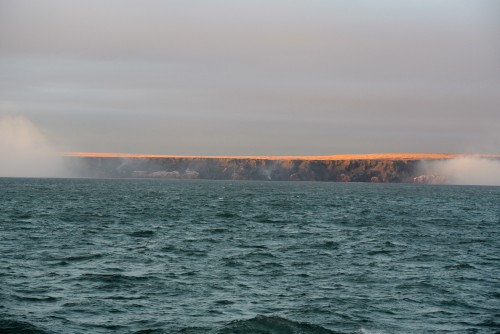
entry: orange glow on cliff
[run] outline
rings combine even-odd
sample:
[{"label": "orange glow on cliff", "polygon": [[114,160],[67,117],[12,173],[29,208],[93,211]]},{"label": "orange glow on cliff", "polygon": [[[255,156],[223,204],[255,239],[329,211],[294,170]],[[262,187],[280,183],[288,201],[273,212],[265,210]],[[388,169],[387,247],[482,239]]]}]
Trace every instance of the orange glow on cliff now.
[{"label": "orange glow on cliff", "polygon": [[385,153],[363,154],[342,154],[332,155],[310,156],[205,156],[181,155],[138,154],[114,153],[87,152],[62,152],[61,156],[74,157],[105,158],[145,158],[149,159],[160,158],[177,158],[200,159],[244,159],[267,160],[314,160],[318,161],[325,160],[333,161],[337,160],[431,160],[461,158],[500,158],[500,155],[492,154],[462,154],[440,153]]}]

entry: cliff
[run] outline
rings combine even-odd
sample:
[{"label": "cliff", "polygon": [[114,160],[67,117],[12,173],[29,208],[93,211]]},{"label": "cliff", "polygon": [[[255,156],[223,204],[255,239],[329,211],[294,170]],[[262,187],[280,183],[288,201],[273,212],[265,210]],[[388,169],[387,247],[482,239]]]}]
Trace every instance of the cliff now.
[{"label": "cliff", "polygon": [[63,153],[67,167],[80,177],[107,178],[139,178],[184,179],[241,180],[309,181],[352,182],[415,183],[446,183],[446,176],[434,174],[422,168],[422,162],[437,161],[444,161],[456,158],[467,157],[493,159],[500,162],[500,155],[476,155],[460,156],[452,154],[379,154],[289,157],[255,156],[214,157],[206,156],[173,156],[105,153]]},{"label": "cliff", "polygon": [[362,182],[411,182],[416,175],[417,160],[280,160],[249,158],[186,158],[182,157],[158,158],[97,157],[65,157],[66,163],[78,176],[85,177],[112,178],[160,178],[183,179],[250,180],[305,181]]}]

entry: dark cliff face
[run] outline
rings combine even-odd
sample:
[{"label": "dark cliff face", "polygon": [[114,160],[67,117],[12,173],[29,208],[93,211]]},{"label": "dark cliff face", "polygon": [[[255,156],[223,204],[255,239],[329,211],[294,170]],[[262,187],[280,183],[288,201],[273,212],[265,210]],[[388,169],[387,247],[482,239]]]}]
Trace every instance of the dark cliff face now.
[{"label": "dark cliff face", "polygon": [[126,178],[166,178],[189,179],[244,180],[306,181],[357,182],[412,182],[416,172],[418,161],[412,160],[313,160],[274,160],[252,159],[210,158],[133,158],[65,157],[66,163],[79,177]]}]

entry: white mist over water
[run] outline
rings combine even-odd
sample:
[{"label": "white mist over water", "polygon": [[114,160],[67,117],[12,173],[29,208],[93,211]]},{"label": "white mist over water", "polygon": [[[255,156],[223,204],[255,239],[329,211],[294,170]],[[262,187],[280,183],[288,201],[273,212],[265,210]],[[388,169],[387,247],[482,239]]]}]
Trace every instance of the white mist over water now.
[{"label": "white mist over water", "polygon": [[421,167],[422,173],[445,176],[446,180],[446,183],[460,185],[500,185],[500,160],[496,159],[463,157],[465,158],[460,158],[436,161],[426,161],[422,162]]},{"label": "white mist over water", "polygon": [[48,141],[42,132],[30,121],[23,117],[18,116],[16,117],[0,117],[0,177],[54,177],[63,176],[64,171],[62,158],[57,153],[56,147]]}]

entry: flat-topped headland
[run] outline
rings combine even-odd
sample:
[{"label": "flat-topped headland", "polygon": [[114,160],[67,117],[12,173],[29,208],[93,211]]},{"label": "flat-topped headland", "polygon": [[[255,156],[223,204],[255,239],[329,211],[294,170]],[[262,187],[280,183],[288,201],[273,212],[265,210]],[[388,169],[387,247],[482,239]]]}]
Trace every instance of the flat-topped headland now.
[{"label": "flat-topped headland", "polygon": [[61,153],[67,164],[77,176],[86,177],[111,178],[150,178],[183,179],[240,180],[310,181],[350,182],[439,183],[444,182],[446,176],[429,174],[423,167],[423,162],[465,158],[492,159],[500,161],[500,155],[487,154],[413,153],[349,154],[310,156],[206,156],[139,154],[76,152]]}]

